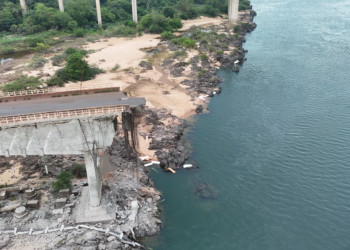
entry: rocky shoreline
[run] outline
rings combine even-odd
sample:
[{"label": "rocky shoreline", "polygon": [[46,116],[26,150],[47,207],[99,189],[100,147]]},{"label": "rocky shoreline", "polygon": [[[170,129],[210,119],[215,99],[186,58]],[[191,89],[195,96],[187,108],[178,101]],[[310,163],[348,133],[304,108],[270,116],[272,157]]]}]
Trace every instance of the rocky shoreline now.
[{"label": "rocky shoreline", "polygon": [[[194,26],[185,31],[185,35],[196,40],[199,44],[199,54],[189,59],[174,56],[170,59],[166,59],[161,62],[162,67],[169,70],[170,74],[175,77],[181,77],[185,67],[190,67],[190,79],[186,79],[181,82],[190,92],[193,99],[199,95],[205,95],[209,98],[221,93],[221,80],[218,74],[218,68],[223,69],[231,69],[234,71],[240,71],[237,65],[242,65],[246,59],[245,55],[248,51],[243,49],[243,45],[246,40],[245,35],[255,29],[257,25],[252,21],[256,15],[255,10],[248,10],[242,15],[239,24],[233,27],[228,26],[227,24],[215,25],[204,28]],[[173,115],[166,110],[162,109],[146,110],[143,115],[146,117],[145,124],[151,124],[152,128],[147,136],[152,139],[149,149],[156,150],[155,154],[160,162],[160,166],[165,169],[169,167],[176,169],[180,168],[186,161],[191,153],[187,143],[183,138],[183,136],[189,124],[186,119],[182,119]],[[177,54],[185,54],[187,50],[180,46],[176,46],[168,41],[160,42],[160,46],[164,46],[168,51],[176,51]],[[205,109],[205,104],[198,104],[195,110],[197,114],[202,113]],[[169,121],[170,118],[171,122],[166,124],[162,121]]]},{"label": "rocky shoreline", "polygon": [[[196,53],[192,53],[187,49],[170,41],[161,41],[156,49],[160,54],[164,51],[172,56],[159,59],[159,65],[155,65],[149,62],[143,62],[139,64],[144,71],[151,70],[155,67],[159,67],[162,72],[168,72],[170,76],[177,79],[195,104],[194,115],[207,111],[205,99],[221,93],[220,84],[221,80],[217,72],[219,68],[239,71],[238,65],[243,64],[247,51],[243,49],[246,33],[253,31],[257,27],[253,20],[256,13],[251,9],[240,14],[240,22],[233,27],[226,24],[214,25],[205,28],[196,26],[184,31],[180,35],[196,41],[197,45]],[[149,175],[149,169],[139,160],[138,156],[147,154],[136,148],[136,152],[131,153],[126,150],[125,141],[121,135],[117,135],[113,144],[108,151],[112,172],[105,174],[103,182],[103,193],[107,207],[111,203],[116,204],[116,219],[108,225],[109,229],[123,233],[130,239],[134,240],[159,233],[161,229],[159,202],[161,201],[161,193],[157,191]],[[141,110],[135,110],[134,115],[140,126],[147,127],[144,131],[137,131],[139,140],[149,140],[147,151],[153,152],[161,167],[165,170],[169,168],[177,169],[184,165],[191,154],[191,150],[183,136],[190,125],[186,117],[181,118],[165,108],[146,107]],[[35,240],[47,248],[74,249],[137,249],[141,248],[127,245],[116,239],[103,234],[81,229],[71,234],[63,232],[53,234],[49,237],[41,236],[35,236]],[[75,162],[82,162],[82,157],[31,157],[19,159],[22,166],[22,180],[31,182],[32,179],[44,177],[49,178],[55,177],[63,170],[70,169]],[[3,223],[0,230],[5,230],[14,225],[23,227],[25,229],[41,225],[48,226],[74,225],[73,218],[75,214],[68,214],[64,221],[49,217],[45,218],[46,213],[52,209],[52,203],[43,210],[30,212],[27,220],[22,223],[13,220],[12,214],[1,213],[0,218]],[[0,247],[10,247],[14,249],[20,249],[33,240],[30,236],[19,236],[12,238],[0,234]],[[53,180],[40,184],[40,193],[49,200],[54,198],[48,194]],[[0,171],[11,168],[7,160],[0,159]],[[81,193],[85,183],[79,180],[74,183],[75,190]],[[135,217],[131,219],[133,212],[135,201],[138,208]],[[72,195],[72,201],[79,203],[78,198]],[[49,167],[49,173],[45,173],[45,165]],[[203,102],[196,101],[198,97],[202,97]],[[169,95],[169,91],[163,91],[163,95]],[[154,57],[159,57],[155,52]],[[20,191],[16,195],[21,196]],[[136,74],[135,78],[140,79]]]}]

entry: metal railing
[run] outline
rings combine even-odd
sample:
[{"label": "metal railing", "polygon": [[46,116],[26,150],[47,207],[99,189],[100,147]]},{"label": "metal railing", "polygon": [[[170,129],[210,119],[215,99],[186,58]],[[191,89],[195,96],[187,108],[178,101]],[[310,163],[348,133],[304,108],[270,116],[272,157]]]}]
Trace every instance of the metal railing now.
[{"label": "metal railing", "polygon": [[87,86],[73,86],[63,87],[51,88],[43,89],[27,90],[11,92],[1,92],[0,90],[0,98],[7,97],[23,96],[32,95],[43,94],[50,93],[65,92],[69,91],[86,90],[101,89],[115,87],[111,85],[113,84],[99,84],[101,85]]},{"label": "metal railing", "polygon": [[99,227],[90,226],[82,224],[79,224],[75,226],[70,226],[66,227],[63,225],[59,228],[50,228],[48,227],[44,229],[35,230],[32,228],[26,231],[21,231],[16,228],[10,230],[6,230],[0,231],[0,235],[3,234],[7,234],[16,236],[27,235],[34,235],[46,234],[54,232],[61,232],[75,230],[79,230],[80,228],[97,231],[103,233],[107,235],[115,236],[117,240],[125,244],[131,245],[131,246],[135,247],[139,247],[143,248],[143,246],[136,242],[131,240],[125,235],[122,233],[118,233],[113,231],[108,228],[108,229],[99,228]]},{"label": "metal railing", "polygon": [[81,109],[71,110],[59,111],[45,112],[28,114],[12,116],[6,116],[0,117],[0,126],[3,125],[15,124],[24,123],[37,122],[51,120],[64,119],[76,117],[88,117],[93,116],[110,115],[122,112],[128,109],[130,107],[127,105],[117,105],[119,106],[100,107]]}]

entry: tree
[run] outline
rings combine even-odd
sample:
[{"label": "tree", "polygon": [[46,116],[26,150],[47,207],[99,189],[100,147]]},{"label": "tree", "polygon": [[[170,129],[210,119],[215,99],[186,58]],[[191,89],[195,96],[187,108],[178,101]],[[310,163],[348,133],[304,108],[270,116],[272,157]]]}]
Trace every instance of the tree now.
[{"label": "tree", "polygon": [[65,9],[68,14],[77,22],[79,26],[86,26],[91,22],[95,22],[95,13],[93,7],[93,2],[90,0],[71,0],[66,3],[66,7]]},{"label": "tree", "polygon": [[78,51],[69,55],[67,59],[66,70],[69,79],[77,81],[86,79],[88,78],[90,69],[88,63],[83,59],[84,55]]},{"label": "tree", "polygon": [[180,0],[178,3],[178,7],[181,12],[181,14],[180,15],[182,19],[189,19],[194,18],[198,16],[197,12],[195,9],[194,4],[194,0]]},{"label": "tree", "polygon": [[10,31],[11,26],[19,24],[22,20],[21,12],[21,8],[17,5],[13,3],[9,2],[5,2],[0,11],[0,31],[2,30],[6,31]]}]

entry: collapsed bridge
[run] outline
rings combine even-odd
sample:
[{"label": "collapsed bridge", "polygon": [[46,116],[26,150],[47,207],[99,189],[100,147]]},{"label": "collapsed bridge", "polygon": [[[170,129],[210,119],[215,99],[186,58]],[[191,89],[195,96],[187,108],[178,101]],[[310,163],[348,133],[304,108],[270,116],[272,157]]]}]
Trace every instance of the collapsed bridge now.
[{"label": "collapsed bridge", "polygon": [[0,155],[8,157],[11,156],[20,156],[37,155],[41,156],[50,155],[84,155],[89,187],[89,197],[83,217],[87,218],[92,221],[96,220],[101,221],[109,218],[104,212],[100,205],[101,199],[101,190],[102,186],[101,175],[100,156],[104,150],[112,144],[116,131],[117,117],[129,112],[134,108],[145,105],[146,102],[144,98],[131,98],[119,92],[110,92],[87,95],[79,95],[11,102],[0,103]]}]

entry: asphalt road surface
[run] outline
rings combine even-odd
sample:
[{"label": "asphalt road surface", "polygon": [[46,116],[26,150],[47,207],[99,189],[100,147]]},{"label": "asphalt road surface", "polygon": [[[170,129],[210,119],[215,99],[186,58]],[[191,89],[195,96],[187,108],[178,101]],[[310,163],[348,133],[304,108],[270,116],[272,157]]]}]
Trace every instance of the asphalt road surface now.
[{"label": "asphalt road surface", "polygon": [[134,107],[146,104],[145,98],[134,98],[126,97],[123,93],[119,92],[107,92],[109,93],[104,93],[85,95],[79,95],[63,97],[52,97],[45,99],[41,99],[21,101],[2,103],[0,103],[0,116],[12,116],[36,113],[70,110],[112,106],[121,105],[129,105],[130,107]]}]

